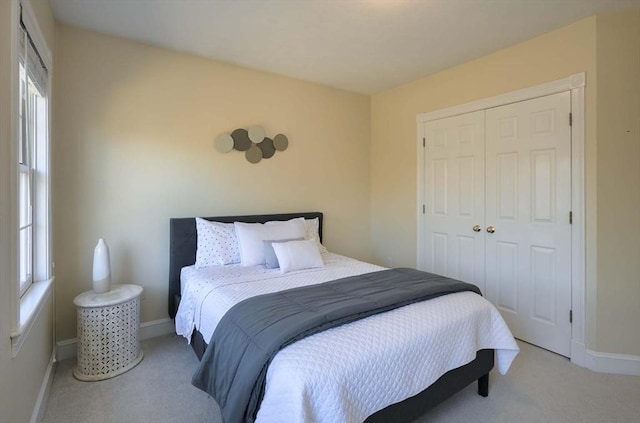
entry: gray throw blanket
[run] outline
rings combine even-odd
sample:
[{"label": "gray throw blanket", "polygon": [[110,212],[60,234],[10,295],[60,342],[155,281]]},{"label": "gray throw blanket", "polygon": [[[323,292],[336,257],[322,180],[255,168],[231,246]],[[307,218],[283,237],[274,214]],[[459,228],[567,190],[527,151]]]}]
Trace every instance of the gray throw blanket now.
[{"label": "gray throw blanket", "polygon": [[296,341],[312,334],[349,322],[416,302],[456,292],[467,291],[480,292],[476,286],[437,275],[406,268],[397,268],[350,277],[316,285],[292,289],[250,298],[237,304],[226,313],[217,327],[192,381],[193,385],[209,393],[218,402],[225,423],[253,422],[263,395],[267,368],[270,362],[279,350]]}]

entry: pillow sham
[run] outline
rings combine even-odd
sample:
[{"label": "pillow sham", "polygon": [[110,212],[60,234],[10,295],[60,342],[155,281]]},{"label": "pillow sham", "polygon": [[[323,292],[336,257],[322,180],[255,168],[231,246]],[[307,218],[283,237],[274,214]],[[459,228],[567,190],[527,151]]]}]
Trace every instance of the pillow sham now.
[{"label": "pillow sham", "polygon": [[231,264],[240,262],[240,253],[233,223],[212,222],[199,217],[195,217],[196,222],[197,242],[195,267],[200,268],[208,266],[215,266]]},{"label": "pillow sham", "polygon": [[242,266],[252,266],[264,264],[265,261],[263,241],[268,240],[277,240],[299,238],[304,238],[306,233],[304,218],[300,217],[286,221],[274,221],[263,223],[252,223],[234,222],[235,231],[238,241],[240,253],[240,261]]},{"label": "pillow sham", "polygon": [[305,239],[301,237],[299,238],[288,239],[280,240],[267,240],[263,241],[264,249],[265,263],[265,267],[271,269],[279,268],[279,263],[272,245],[274,243],[279,243],[293,241],[299,241]]},{"label": "pillow sham", "polygon": [[314,239],[299,241],[292,241],[280,243],[273,243],[272,245],[280,265],[281,274],[285,274],[292,271],[299,270],[324,267],[324,263]]},{"label": "pillow sham", "polygon": [[325,246],[321,244],[319,233],[319,220],[317,217],[312,219],[305,219],[305,224],[306,232],[305,239],[311,239],[315,240],[320,253],[324,253],[328,252]]}]

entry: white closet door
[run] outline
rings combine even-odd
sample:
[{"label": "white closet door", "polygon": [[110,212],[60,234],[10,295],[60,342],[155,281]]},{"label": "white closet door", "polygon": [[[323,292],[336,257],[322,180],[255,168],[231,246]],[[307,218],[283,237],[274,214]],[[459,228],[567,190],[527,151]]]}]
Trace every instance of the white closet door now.
[{"label": "white closet door", "polygon": [[571,168],[569,115],[570,111],[570,93],[566,92],[486,110],[486,227],[495,227],[494,233],[486,232],[486,283],[485,296],[498,307],[513,333],[518,338],[566,356],[570,355],[571,326],[569,319],[571,300],[571,230],[569,220],[571,192]]},{"label": "white closet door", "polygon": [[[425,159],[425,212],[426,216],[425,261],[427,271],[472,283],[484,291],[484,206],[484,143],[485,123],[484,110],[462,115],[425,123],[426,148],[424,149]],[[482,229],[477,233],[473,228],[477,224]]]}]

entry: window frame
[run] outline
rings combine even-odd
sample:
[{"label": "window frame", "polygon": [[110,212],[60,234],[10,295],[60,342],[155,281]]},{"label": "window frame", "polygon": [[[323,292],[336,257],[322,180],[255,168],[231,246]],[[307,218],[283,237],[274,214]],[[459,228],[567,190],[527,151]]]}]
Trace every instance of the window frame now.
[{"label": "window frame", "polygon": [[[34,150],[33,130],[28,125],[34,121],[33,102],[27,98],[33,95],[29,82],[29,78],[23,64],[19,59],[19,108],[18,119],[19,123],[18,142],[18,214],[19,218],[18,231],[19,293],[21,298],[33,282],[33,240],[34,236],[33,223],[34,218],[33,201],[33,161],[32,154]],[[28,232],[27,236],[23,237],[23,232]],[[26,239],[28,245],[24,245]]]},{"label": "window frame", "polygon": [[[12,358],[17,356],[41,310],[52,296],[54,277],[53,272],[52,235],[51,155],[51,131],[53,63],[52,56],[45,39],[39,27],[29,0],[10,0],[12,20],[11,25],[11,139],[9,169],[11,174],[10,183],[10,222],[13,234],[10,244],[10,271],[13,281],[10,291]],[[22,144],[19,138],[23,132],[21,112],[28,113],[28,109],[20,110],[23,106],[20,91],[21,78],[20,73],[20,37],[24,36],[22,30],[23,24],[27,31],[32,45],[38,53],[41,62],[47,70],[45,88],[40,101],[33,101],[32,113],[41,115],[40,123],[33,126],[33,132],[44,136],[41,151],[31,150],[28,183],[32,188],[29,197],[31,201],[31,236],[32,242],[29,247],[31,275],[28,283],[21,283],[20,258],[20,183],[19,178],[26,173],[27,168],[21,168]],[[40,79],[39,82],[41,89],[44,79]]]}]

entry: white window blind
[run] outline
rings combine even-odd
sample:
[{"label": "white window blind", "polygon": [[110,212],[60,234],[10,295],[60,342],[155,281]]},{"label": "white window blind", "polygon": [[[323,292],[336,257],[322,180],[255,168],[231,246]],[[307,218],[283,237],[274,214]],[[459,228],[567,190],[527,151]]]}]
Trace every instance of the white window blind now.
[{"label": "white window blind", "polygon": [[21,18],[21,34],[20,39],[19,60],[26,70],[28,76],[36,88],[39,92],[41,96],[45,96],[48,91],[48,71],[36,48],[35,49],[34,43],[29,34]]}]

